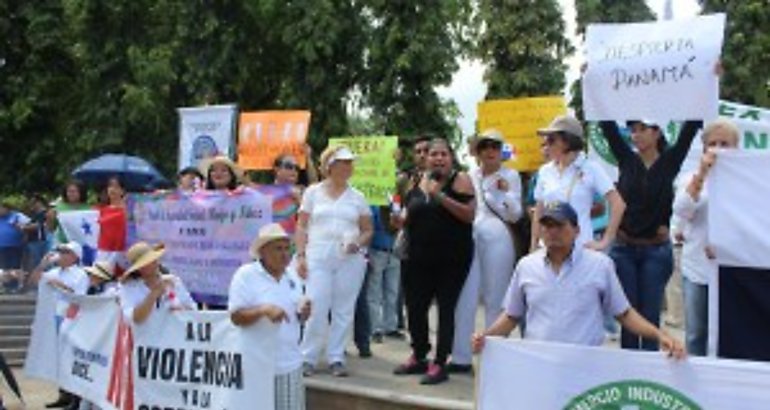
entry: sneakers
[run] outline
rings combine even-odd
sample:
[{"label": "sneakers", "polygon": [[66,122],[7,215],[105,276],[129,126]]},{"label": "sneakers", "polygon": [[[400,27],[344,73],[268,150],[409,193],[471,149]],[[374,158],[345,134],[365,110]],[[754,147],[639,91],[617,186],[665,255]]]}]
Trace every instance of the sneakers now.
[{"label": "sneakers", "polygon": [[314,375],[315,373],[315,369],[313,365],[309,363],[305,362],[304,364],[303,362],[303,376],[306,377],[310,377]]},{"label": "sneakers", "polygon": [[363,359],[367,359],[372,357],[372,353],[370,348],[366,347],[368,348],[365,348],[359,349],[359,357]]},{"label": "sneakers", "polygon": [[426,373],[421,379],[420,384],[425,385],[435,385],[447,381],[449,377],[445,367],[431,362]]},{"label": "sneakers", "polygon": [[428,365],[427,361],[423,360],[417,360],[413,354],[406,362],[398,366],[393,372],[396,375],[414,375],[421,374],[425,373],[428,369]]},{"label": "sneakers", "polygon": [[347,377],[349,374],[344,364],[340,362],[334,362],[329,366],[329,370],[331,374],[335,377]]}]

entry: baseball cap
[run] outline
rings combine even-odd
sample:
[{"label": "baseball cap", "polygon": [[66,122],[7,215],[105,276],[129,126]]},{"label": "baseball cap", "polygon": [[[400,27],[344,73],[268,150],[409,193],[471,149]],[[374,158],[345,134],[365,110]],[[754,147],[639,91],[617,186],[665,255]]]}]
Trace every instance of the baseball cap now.
[{"label": "baseball cap", "polygon": [[584,131],[582,125],[575,117],[568,115],[557,116],[546,128],[541,128],[537,130],[537,134],[543,136],[558,132],[562,132],[576,136],[580,138],[584,138]]},{"label": "baseball cap", "polygon": [[70,252],[76,255],[79,261],[81,260],[83,255],[83,250],[81,245],[76,242],[70,242],[64,243],[57,246],[56,249],[58,251]]},{"label": "baseball cap", "polygon": [[659,122],[648,118],[648,119],[629,120],[627,121],[626,122],[627,127],[631,128],[634,124],[639,123],[643,124],[647,127],[653,127],[660,128]]},{"label": "baseball cap", "polygon": [[570,222],[574,226],[578,226],[578,218],[575,210],[569,203],[560,201],[555,201],[553,202],[545,203],[543,213],[538,221],[543,222],[546,220],[551,220],[560,223]]}]

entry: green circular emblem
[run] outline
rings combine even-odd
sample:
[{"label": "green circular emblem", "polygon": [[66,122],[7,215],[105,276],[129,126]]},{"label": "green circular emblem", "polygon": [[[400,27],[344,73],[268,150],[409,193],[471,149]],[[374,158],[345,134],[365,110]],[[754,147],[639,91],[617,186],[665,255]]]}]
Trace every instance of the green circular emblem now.
[{"label": "green circular emblem", "polygon": [[[617,165],[617,161],[611,151],[606,139],[605,139],[597,122],[587,122],[587,135],[590,149],[595,151],[603,160],[612,165]],[[682,127],[682,123],[670,122],[662,129],[665,138],[670,146],[674,144],[678,138],[679,133]],[[621,128],[621,134],[626,142],[631,146],[630,133],[627,129]]]},{"label": "green circular emblem", "polygon": [[663,385],[647,381],[637,380],[627,380],[605,384],[593,388],[571,400],[563,410],[702,410],[700,406],[681,393]]}]

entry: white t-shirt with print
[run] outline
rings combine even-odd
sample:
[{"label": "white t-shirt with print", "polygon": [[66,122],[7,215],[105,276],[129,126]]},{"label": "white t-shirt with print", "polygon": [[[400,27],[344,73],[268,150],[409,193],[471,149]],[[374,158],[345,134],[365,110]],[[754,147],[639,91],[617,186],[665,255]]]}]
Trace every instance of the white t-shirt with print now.
[{"label": "white t-shirt with print", "polygon": [[276,357],[276,374],[282,374],[290,373],[301,367],[303,358],[299,345],[300,339],[300,322],[297,314],[301,297],[301,286],[285,273],[279,281],[269,274],[258,261],[241,266],[235,273],[230,284],[229,293],[228,309],[231,313],[241,309],[255,307],[268,304],[278,306],[286,313],[287,319],[280,324],[278,353]]},{"label": "white t-shirt with print", "polygon": [[613,182],[601,167],[582,153],[561,173],[556,163],[552,161],[540,167],[534,193],[535,201],[546,203],[557,201],[569,202],[577,213],[580,232],[575,244],[581,246],[593,239],[593,232],[590,215],[595,193],[603,197],[615,188]]}]

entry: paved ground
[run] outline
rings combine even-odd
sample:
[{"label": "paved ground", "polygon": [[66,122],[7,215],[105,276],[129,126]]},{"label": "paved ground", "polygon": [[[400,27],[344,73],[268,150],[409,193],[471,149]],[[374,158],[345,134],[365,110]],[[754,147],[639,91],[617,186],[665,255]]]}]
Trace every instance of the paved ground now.
[{"label": "paved ground", "polygon": [[[322,371],[307,381],[308,385],[321,388],[346,389],[382,396],[397,397],[426,397],[444,402],[447,408],[472,408],[474,397],[474,380],[472,376],[464,375],[453,375],[449,382],[436,386],[423,386],[419,384],[419,376],[394,376],[391,371],[410,355],[407,341],[386,338],[383,344],[371,344],[374,357],[367,359],[359,359],[355,347],[350,345],[349,366],[352,377],[344,378],[335,378]],[[19,368],[14,370],[21,384],[27,405],[23,407],[11,394],[5,385],[1,391],[9,410],[18,410],[23,409],[38,410],[44,408],[44,404],[55,399],[57,389],[50,384],[25,378]],[[682,340],[682,330],[669,328],[669,332]],[[617,341],[607,341],[608,348],[617,348]],[[436,323],[435,314],[432,323]]]}]

